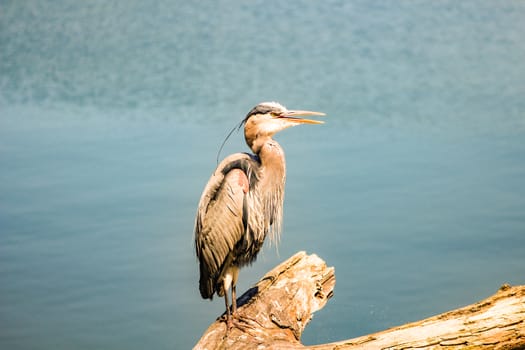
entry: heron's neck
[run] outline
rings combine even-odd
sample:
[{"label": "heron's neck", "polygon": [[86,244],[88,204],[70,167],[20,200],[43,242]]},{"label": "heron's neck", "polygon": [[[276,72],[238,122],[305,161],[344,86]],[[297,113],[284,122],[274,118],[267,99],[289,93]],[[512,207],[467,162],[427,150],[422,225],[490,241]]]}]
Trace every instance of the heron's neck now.
[{"label": "heron's neck", "polygon": [[284,190],[286,171],[285,157],[284,152],[278,142],[268,136],[266,137],[260,137],[254,140],[251,144],[252,151],[258,156],[261,165],[259,171],[259,176],[260,180],[259,187],[265,189],[278,188],[280,192]]},{"label": "heron's neck", "polygon": [[261,162],[261,165],[264,170],[265,174],[267,178],[266,181],[271,181],[273,180],[281,182],[285,175],[286,170],[285,159],[284,151],[277,141],[270,138],[268,138],[265,142],[261,144],[260,150],[257,153]]},{"label": "heron's neck", "polygon": [[266,225],[269,229],[271,240],[276,242],[278,241],[281,229],[284,194],[284,190],[286,174],[286,169],[284,152],[280,145],[274,140],[269,138],[262,146],[257,154],[261,163],[259,174],[260,181],[258,185],[258,192],[266,212],[270,215],[265,216]]}]

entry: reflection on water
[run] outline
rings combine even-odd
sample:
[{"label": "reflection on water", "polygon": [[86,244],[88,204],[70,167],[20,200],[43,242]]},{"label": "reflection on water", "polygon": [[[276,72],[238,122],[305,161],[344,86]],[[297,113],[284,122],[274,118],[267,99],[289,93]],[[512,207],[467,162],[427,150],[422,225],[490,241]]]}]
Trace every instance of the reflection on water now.
[{"label": "reflection on water", "polygon": [[[0,114],[0,347],[9,349],[190,348],[206,328],[224,310],[222,301],[201,301],[197,288],[198,270],[192,242],[193,219],[201,191],[215,165],[216,152],[226,134],[257,101],[276,99],[290,107],[325,111],[328,115],[323,127],[300,126],[286,131],[276,137],[286,151],[288,167],[283,235],[279,248],[266,247],[255,264],[241,272],[239,292],[246,290],[268,270],[300,249],[315,253],[336,268],[335,296],[314,318],[302,339],[309,344],[339,340],[411,321],[476,301],[494,292],[502,283],[523,284],[525,260],[525,168],[524,117],[525,67],[521,63],[525,48],[519,30],[525,7],[520,3],[462,2],[403,2],[389,5],[355,1],[348,3],[278,3],[267,5],[214,4],[212,17],[208,5],[157,1],[144,5],[138,2],[93,2],[68,6],[59,2],[27,2],[1,5]],[[222,154],[246,150],[241,133],[234,134]]]}]

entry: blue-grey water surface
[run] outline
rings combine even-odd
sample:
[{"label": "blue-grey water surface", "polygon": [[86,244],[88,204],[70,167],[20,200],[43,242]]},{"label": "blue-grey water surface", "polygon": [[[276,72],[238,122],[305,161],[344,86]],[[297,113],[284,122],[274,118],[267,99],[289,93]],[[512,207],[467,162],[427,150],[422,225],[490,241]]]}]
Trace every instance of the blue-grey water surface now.
[{"label": "blue-grey water surface", "polygon": [[[477,301],[495,292],[502,283],[525,284],[525,3],[521,1],[199,1],[26,1],[1,1],[0,7],[0,349],[187,349],[193,346],[211,322],[223,312],[223,300],[204,301],[198,295],[198,270],[193,247],[193,219],[200,194],[213,169],[218,148],[229,130],[259,101],[276,100],[291,108],[318,110],[327,113],[325,125],[292,128],[276,136],[286,151],[288,168],[283,233],[279,247],[267,245],[255,264],[241,272],[239,290],[244,291],[273,266],[300,250],[318,254],[336,269],[337,282],[333,299],[316,314],[301,339],[308,345],[358,336],[422,318]],[[246,150],[241,132],[233,135],[221,155]]]}]

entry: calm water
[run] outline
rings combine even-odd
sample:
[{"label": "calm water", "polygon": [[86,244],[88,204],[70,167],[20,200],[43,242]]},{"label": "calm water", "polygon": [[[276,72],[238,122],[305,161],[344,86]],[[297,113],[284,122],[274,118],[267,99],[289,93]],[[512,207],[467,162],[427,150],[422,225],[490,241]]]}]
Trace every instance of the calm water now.
[{"label": "calm water", "polygon": [[[502,283],[525,284],[525,3],[518,1],[345,1],[184,2],[170,1],[30,1],[1,1],[0,7],[0,349],[189,349],[224,308],[222,300],[201,301],[197,288],[198,270],[193,251],[192,230],[197,201],[214,166],[217,149],[228,131],[258,102],[274,99],[290,107],[327,112],[326,125],[297,127],[277,136],[287,153],[288,171],[283,235],[278,249],[267,245],[255,265],[241,272],[239,290],[245,290],[273,266],[301,249],[318,254],[337,270],[335,296],[313,319],[302,338],[308,344],[340,340],[416,320],[479,300],[495,292]],[[234,134],[222,155],[247,149],[240,134]]]}]

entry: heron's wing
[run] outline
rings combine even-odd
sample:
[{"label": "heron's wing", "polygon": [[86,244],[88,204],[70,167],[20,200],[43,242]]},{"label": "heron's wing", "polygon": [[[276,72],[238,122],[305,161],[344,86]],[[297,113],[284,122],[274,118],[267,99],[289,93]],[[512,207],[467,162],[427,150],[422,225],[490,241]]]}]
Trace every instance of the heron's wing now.
[{"label": "heron's wing", "polygon": [[200,287],[201,295],[205,298],[211,298],[215,291],[217,280],[227,264],[231,263],[236,245],[242,240],[247,224],[247,195],[250,185],[250,178],[255,174],[257,163],[249,154],[235,154],[225,159],[219,166],[211,177],[201,197],[197,213],[195,225],[195,246],[200,265]]}]

